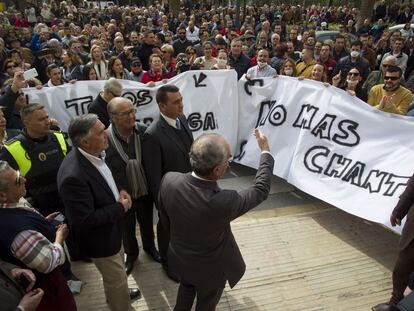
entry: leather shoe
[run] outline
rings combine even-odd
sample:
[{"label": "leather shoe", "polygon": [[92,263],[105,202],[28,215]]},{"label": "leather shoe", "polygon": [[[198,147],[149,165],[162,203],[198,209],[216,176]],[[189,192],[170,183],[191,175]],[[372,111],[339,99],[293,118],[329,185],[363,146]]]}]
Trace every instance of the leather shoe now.
[{"label": "leather shoe", "polygon": [[135,264],[135,260],[133,260],[127,259],[125,263],[125,271],[127,275],[130,275],[133,269]]},{"label": "leather shoe", "polygon": [[377,305],[372,308],[373,311],[391,311],[400,310],[394,306],[389,304],[390,303],[382,303]]},{"label": "leather shoe", "polygon": [[135,300],[140,298],[141,297],[141,293],[139,289],[140,288],[129,288],[129,295],[131,300]]},{"label": "leather shoe", "polygon": [[154,247],[147,251],[146,249],[145,251],[153,260],[159,263],[161,263],[161,257],[158,251],[155,247]]}]

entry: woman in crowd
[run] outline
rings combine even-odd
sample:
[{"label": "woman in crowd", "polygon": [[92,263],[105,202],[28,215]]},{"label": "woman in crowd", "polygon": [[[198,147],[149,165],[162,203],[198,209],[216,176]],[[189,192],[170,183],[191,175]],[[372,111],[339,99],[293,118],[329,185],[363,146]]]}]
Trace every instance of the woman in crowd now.
[{"label": "woman in crowd", "polygon": [[112,77],[118,79],[131,80],[129,73],[123,66],[121,59],[115,56],[114,56],[112,57],[111,57],[108,63],[108,78]]},{"label": "woman in crowd", "polygon": [[95,69],[98,79],[99,80],[106,80],[108,72],[108,65],[105,59],[105,57],[102,48],[98,45],[93,45],[91,48],[90,52],[90,56],[91,62]]},{"label": "woman in crowd", "polygon": [[9,58],[4,61],[3,68],[3,72],[1,73],[0,80],[0,87],[2,87],[6,80],[13,78],[15,70],[16,70],[17,66],[16,62],[13,60]]},{"label": "woman in crowd", "polygon": [[295,62],[293,59],[289,58],[287,58],[283,63],[280,69],[280,73],[278,74],[292,77],[296,77],[297,75],[296,67]]},{"label": "woman in crowd", "polygon": [[94,66],[90,63],[83,67],[82,74],[82,80],[98,80],[97,77],[97,75]]},{"label": "woman in crowd", "polygon": [[165,69],[172,74],[173,73],[176,66],[176,60],[173,56],[174,54],[174,50],[172,45],[168,44],[164,44],[161,48],[163,64]]},{"label": "woman in crowd", "polygon": [[212,52],[213,46],[212,42],[208,41],[206,41],[202,44],[204,56],[198,57],[194,62],[194,64],[199,65],[201,69],[210,70],[217,63],[217,59],[212,56]]},{"label": "woman in crowd", "polygon": [[190,66],[197,65],[195,64],[194,63],[197,56],[197,54],[195,48],[191,46],[188,46],[185,51],[186,57],[187,55],[188,62]]},{"label": "woman in crowd", "polygon": [[162,59],[160,55],[158,54],[152,54],[149,59],[150,68],[151,69],[146,72],[145,71],[142,77],[141,82],[141,83],[146,84],[150,86],[154,86],[155,82],[162,81],[166,81],[170,78],[172,77],[171,73],[166,70],[163,66]]},{"label": "woman in crowd", "polygon": [[17,65],[17,67],[24,69],[22,70],[27,70],[31,68],[31,65],[28,63],[26,63],[21,51],[17,49],[13,49],[10,53],[10,57]]},{"label": "woman in crowd", "polygon": [[220,70],[227,69],[231,69],[231,68],[228,64],[228,57],[227,53],[224,49],[220,49],[217,56],[217,63],[211,68],[214,69]]},{"label": "woman in crowd", "polygon": [[406,40],[411,37],[414,36],[413,30],[411,28],[411,23],[409,22],[407,23],[406,23],[404,27],[400,31],[402,36],[404,40]]},{"label": "woman in crowd", "polygon": [[68,50],[63,53],[62,58],[62,63],[63,67],[62,74],[62,78],[67,82],[74,80],[81,80],[82,76],[82,61],[79,55],[76,54],[69,50]]},{"label": "woman in crowd", "polygon": [[352,67],[354,68],[351,68],[347,75],[345,83],[342,85],[340,85],[341,78],[339,73],[335,76],[332,79],[332,85],[340,88],[348,92],[351,96],[356,96],[362,100],[367,102],[367,95],[366,91],[362,88],[362,78],[360,70],[356,67]]},{"label": "woman in crowd", "polygon": [[[327,80],[323,64],[318,63],[314,65],[312,70],[310,79],[315,81],[322,82],[326,82]],[[303,80],[303,77],[299,77],[300,80]]]}]

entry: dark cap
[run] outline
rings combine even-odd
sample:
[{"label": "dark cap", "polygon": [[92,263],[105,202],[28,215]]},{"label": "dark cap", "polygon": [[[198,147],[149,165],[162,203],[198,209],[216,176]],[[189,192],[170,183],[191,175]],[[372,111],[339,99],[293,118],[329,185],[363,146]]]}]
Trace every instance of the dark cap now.
[{"label": "dark cap", "polygon": [[217,38],[215,41],[216,44],[219,45],[226,45],[226,41],[222,38]]},{"label": "dark cap", "polygon": [[130,64],[132,65],[135,64],[141,64],[141,61],[139,57],[133,57],[131,60]]}]

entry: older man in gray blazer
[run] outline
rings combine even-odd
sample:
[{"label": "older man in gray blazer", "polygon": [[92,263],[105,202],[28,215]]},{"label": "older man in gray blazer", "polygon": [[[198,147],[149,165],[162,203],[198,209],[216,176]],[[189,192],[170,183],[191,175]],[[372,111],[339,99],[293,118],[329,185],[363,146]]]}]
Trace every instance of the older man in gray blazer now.
[{"label": "older man in gray blazer", "polygon": [[201,136],[193,143],[190,154],[190,160],[193,172],[185,174],[174,172],[167,173],[162,180],[158,199],[161,221],[164,227],[170,234],[170,241],[167,255],[169,268],[178,276],[180,282],[175,310],[191,310],[196,295],[197,301],[196,311],[209,311],[214,310],[222,294],[226,281],[232,288],[240,280],[245,271],[245,264],[231,230],[230,222],[253,208],[266,199],[269,193],[274,160],[269,151],[267,139],[260,131],[256,129],[256,137],[262,153],[259,168],[253,186],[243,191],[223,190],[218,187],[217,180],[223,176],[228,167],[231,156],[230,146],[224,138],[217,134],[206,134]]}]

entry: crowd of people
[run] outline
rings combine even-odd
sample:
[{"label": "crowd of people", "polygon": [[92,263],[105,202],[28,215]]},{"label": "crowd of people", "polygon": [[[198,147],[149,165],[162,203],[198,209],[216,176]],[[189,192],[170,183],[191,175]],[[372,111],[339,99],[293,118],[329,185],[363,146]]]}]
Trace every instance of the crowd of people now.
[{"label": "crowd of people", "polygon": [[[403,115],[414,115],[411,105],[414,86],[414,34],[410,25],[413,18],[413,8],[376,3],[372,20],[366,20],[356,29],[359,10],[345,6],[338,7],[279,5],[247,6],[241,17],[240,26],[236,26],[236,8],[205,4],[185,5],[175,18],[168,6],[156,3],[147,7],[130,6],[99,8],[84,2],[76,6],[69,0],[58,2],[52,0],[39,7],[30,3],[20,11],[11,6],[0,14],[0,85],[0,223],[1,277],[13,281],[14,287],[0,293],[8,307],[24,310],[76,310],[73,294],[80,282],[71,270],[71,261],[93,262],[102,274],[106,298],[111,310],[131,310],[130,300],[140,298],[140,289],[127,287],[127,275],[131,273],[140,253],[135,228],[139,222],[143,249],[155,262],[160,262],[168,277],[181,283],[176,304],[183,310],[190,310],[196,295],[199,310],[214,310],[227,280],[233,287],[244,273],[244,263],[227,223],[251,209],[267,196],[272,162],[266,138],[259,132],[255,132],[263,155],[257,179],[261,186],[252,191],[251,202],[237,192],[214,196],[219,190],[215,182],[224,174],[231,156],[227,142],[220,136],[203,136],[195,142],[183,113],[182,97],[178,88],[168,84],[158,89],[156,97],[161,117],[147,128],[136,122],[136,108],[122,94],[120,79],[137,81],[152,87],[188,70],[236,70],[238,78],[252,79],[283,76],[320,82],[327,87],[340,88],[382,111]],[[103,89],[89,107],[89,114],[73,119],[68,130],[72,147],[59,129],[59,120],[51,119],[41,104],[27,104],[22,89],[60,86],[82,80],[106,80]],[[397,304],[406,285],[405,268],[390,303]],[[318,41],[318,31],[339,29],[333,40]],[[198,202],[192,211],[172,212],[186,203],[170,204],[176,202]],[[193,263],[198,258],[209,258],[211,249],[222,250],[201,263],[204,269]],[[153,228],[153,205],[158,209],[161,221]],[[219,203],[229,203],[210,215],[210,206]],[[212,227],[198,222],[201,215],[217,225]],[[401,29],[390,31],[388,23],[406,24]],[[26,71],[36,68],[37,77],[24,78]],[[193,173],[189,175],[174,175],[162,180],[170,172]],[[182,187],[173,190],[175,183],[169,180],[180,180]],[[185,217],[194,221],[190,227],[182,223]],[[169,199],[172,190],[177,192],[177,197]],[[203,188],[201,195],[190,189]],[[223,253],[236,260],[223,259]],[[154,243],[157,234],[158,249]]]}]

